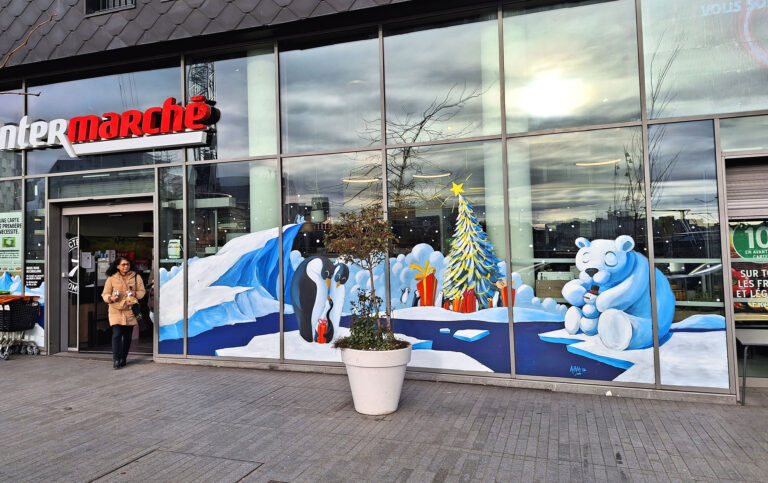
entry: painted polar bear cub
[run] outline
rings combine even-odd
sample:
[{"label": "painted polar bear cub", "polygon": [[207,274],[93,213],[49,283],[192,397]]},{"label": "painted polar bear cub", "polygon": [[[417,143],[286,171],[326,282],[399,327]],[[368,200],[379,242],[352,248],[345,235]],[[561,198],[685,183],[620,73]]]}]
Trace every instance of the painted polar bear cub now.
[{"label": "painted polar bear cub", "polygon": [[[595,240],[591,242],[582,236],[574,242],[580,248],[576,256],[576,266],[580,272],[579,278],[568,282],[563,288],[562,293],[567,302],[571,304],[565,316],[565,330],[573,335],[580,330],[588,335],[598,334],[604,346],[617,350],[646,348],[653,345],[652,321],[650,297],[649,264],[648,259],[633,250],[635,243],[631,236],[622,235],[613,240]],[[674,315],[674,295],[667,280],[659,270],[655,268],[656,300],[658,315],[658,335],[660,340],[667,335]],[[596,289],[599,295],[591,301]]]}]

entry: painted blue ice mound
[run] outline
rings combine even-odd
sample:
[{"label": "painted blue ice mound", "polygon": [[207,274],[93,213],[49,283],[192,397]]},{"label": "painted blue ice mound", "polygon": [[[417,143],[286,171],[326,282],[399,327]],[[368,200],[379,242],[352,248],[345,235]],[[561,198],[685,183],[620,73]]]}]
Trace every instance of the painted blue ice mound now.
[{"label": "painted blue ice mound", "polygon": [[697,314],[691,316],[680,322],[673,324],[670,329],[672,331],[700,331],[725,330],[725,319],[723,316],[714,314]]},{"label": "painted blue ice mound", "polygon": [[412,344],[412,348],[414,350],[430,350],[432,349],[433,341],[429,340],[431,341],[424,341]]},{"label": "painted blue ice mound", "polygon": [[452,336],[457,339],[469,342],[473,342],[481,339],[489,335],[491,333],[487,330],[464,329],[456,331]]},{"label": "painted blue ice mound", "polygon": [[[220,326],[252,321],[269,314],[279,312],[279,250],[278,237],[267,240],[263,247],[243,254],[237,262],[210,286],[249,287],[248,289],[236,295],[233,301],[222,303],[196,311],[188,320],[188,336],[193,337],[203,332]],[[172,324],[159,326],[159,340],[183,338],[183,320]],[[302,225],[294,225],[283,230],[284,255],[287,259],[290,255],[290,248]],[[293,274],[293,266],[289,263],[285,263],[285,280],[290,280]],[[202,296],[191,292],[188,297]],[[169,273],[177,274],[175,266]],[[286,291],[286,301],[288,296]]]}]

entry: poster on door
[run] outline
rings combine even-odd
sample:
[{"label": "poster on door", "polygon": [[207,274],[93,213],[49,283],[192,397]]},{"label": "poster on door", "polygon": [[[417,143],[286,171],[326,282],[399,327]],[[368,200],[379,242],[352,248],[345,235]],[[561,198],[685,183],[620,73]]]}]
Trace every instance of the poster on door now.
[{"label": "poster on door", "polygon": [[21,269],[22,259],[21,253],[22,241],[22,213],[19,211],[0,213],[0,272],[20,273]]},{"label": "poster on door", "polygon": [[730,222],[730,243],[731,265],[732,291],[734,299],[734,312],[739,313],[763,314],[768,313],[768,221],[757,220],[753,221]]}]

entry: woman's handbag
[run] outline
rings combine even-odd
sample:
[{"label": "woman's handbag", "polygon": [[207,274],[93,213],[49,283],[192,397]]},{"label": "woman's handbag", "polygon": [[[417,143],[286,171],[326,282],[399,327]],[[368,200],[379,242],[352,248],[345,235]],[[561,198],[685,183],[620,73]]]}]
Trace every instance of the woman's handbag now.
[{"label": "woman's handbag", "polygon": [[[136,304],[131,305],[131,308],[132,312],[136,319],[138,324],[141,325],[144,321],[140,303],[136,303]],[[136,276],[134,273],[134,281],[136,285]],[[133,287],[130,287],[131,291],[133,291]]]},{"label": "woman's handbag", "polygon": [[132,312],[136,319],[138,324],[142,324],[144,320],[143,317],[140,305],[141,304],[137,303],[131,306],[131,308]]}]

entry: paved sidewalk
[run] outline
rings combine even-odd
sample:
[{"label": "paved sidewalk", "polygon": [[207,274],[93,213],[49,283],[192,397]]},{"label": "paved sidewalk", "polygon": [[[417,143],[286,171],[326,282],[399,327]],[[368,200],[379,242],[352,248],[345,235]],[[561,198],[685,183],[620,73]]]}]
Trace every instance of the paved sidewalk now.
[{"label": "paved sidewalk", "polygon": [[768,390],[750,390],[747,407],[616,398],[407,380],[399,412],[385,417],[365,417],[354,412],[345,376],[175,365],[137,362],[115,372],[108,361],[65,357],[17,356],[0,363],[0,481],[394,481],[601,481],[732,480],[765,481],[768,477]]}]

